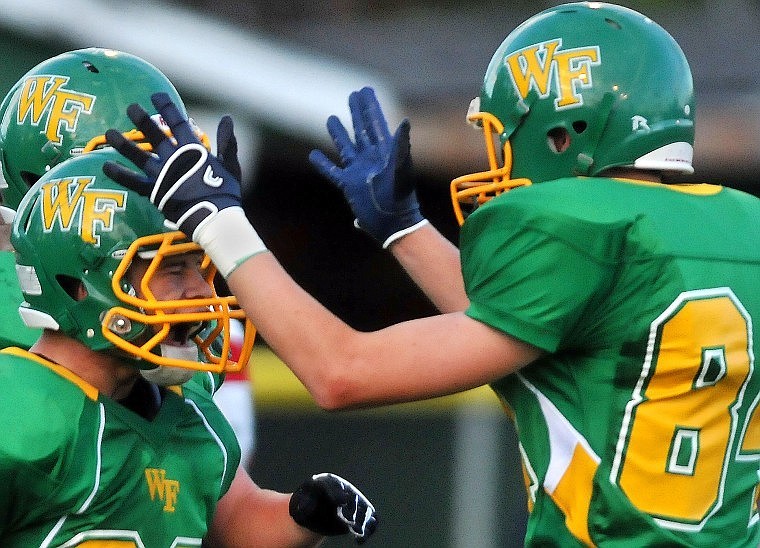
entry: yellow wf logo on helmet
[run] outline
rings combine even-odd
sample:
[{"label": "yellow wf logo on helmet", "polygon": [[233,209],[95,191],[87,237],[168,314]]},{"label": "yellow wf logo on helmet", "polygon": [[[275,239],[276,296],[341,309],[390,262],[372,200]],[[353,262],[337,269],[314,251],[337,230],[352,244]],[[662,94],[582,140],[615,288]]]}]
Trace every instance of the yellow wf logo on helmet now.
[{"label": "yellow wf logo on helmet", "polygon": [[602,63],[598,46],[593,46],[561,50],[562,40],[556,39],[526,47],[508,56],[506,60],[515,89],[524,100],[532,88],[543,98],[547,98],[553,90],[555,94],[554,106],[557,110],[583,105],[583,98],[579,88],[590,88],[592,84],[591,67]]},{"label": "yellow wf logo on helmet", "polygon": [[69,77],[52,75],[40,75],[30,77],[24,81],[18,103],[17,122],[20,126],[28,116],[32,125],[39,126],[45,116],[42,133],[54,144],[59,145],[63,142],[62,131],[74,132],[81,114],[91,112],[96,99],[93,95],[65,89],[64,85],[69,81]]},{"label": "yellow wf logo on helmet", "polygon": [[72,178],[53,179],[40,187],[41,203],[41,212],[44,232],[52,232],[56,223],[61,231],[69,231],[75,226],[82,240],[95,246],[100,246],[100,236],[97,232],[109,232],[113,230],[115,212],[125,210],[127,202],[127,192],[115,190],[88,190],[95,177],[70,177]]}]

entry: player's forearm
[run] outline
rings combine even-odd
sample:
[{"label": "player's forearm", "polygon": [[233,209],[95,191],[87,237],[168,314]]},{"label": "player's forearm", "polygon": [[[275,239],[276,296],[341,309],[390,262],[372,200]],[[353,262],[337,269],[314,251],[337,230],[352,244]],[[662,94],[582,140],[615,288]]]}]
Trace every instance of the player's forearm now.
[{"label": "player's forearm", "polygon": [[239,523],[231,524],[228,530],[216,530],[207,540],[210,546],[217,548],[236,548],[244,546],[270,547],[275,548],[285,546],[296,548],[315,548],[323,544],[325,537],[296,524],[287,513],[287,507],[289,496],[272,491],[265,491],[270,497],[264,496],[258,503],[258,509],[242,508],[239,514]]},{"label": "player's forearm", "polygon": [[0,206],[0,251],[12,251],[13,248],[10,242],[10,236],[13,217],[13,210],[6,207]]},{"label": "player's forearm", "polygon": [[[399,403],[440,396],[476,387],[501,377],[510,365],[502,362],[493,370],[479,371],[477,367],[470,367],[474,360],[502,353],[517,365],[524,365],[522,356],[503,349],[503,335],[460,312],[444,314],[398,324],[373,332],[360,332],[351,328],[302,289],[288,276],[271,253],[260,253],[246,260],[227,279],[228,285],[264,339],[304,385],[319,406],[331,410]],[[493,347],[481,345],[474,357],[471,346],[458,344],[451,335],[454,331],[464,338],[487,336]]]},{"label": "player's forearm", "polygon": [[362,335],[343,322],[292,280],[272,254],[268,252],[258,254],[244,262],[227,279],[228,286],[237,297],[240,304],[261,335],[275,352],[288,366],[304,385],[318,404],[326,408],[341,407],[335,392],[346,392],[359,393],[361,377],[355,377],[351,381],[351,372],[362,368],[358,365],[360,358],[352,349],[358,346],[356,340]]},{"label": "player's forearm", "polygon": [[278,547],[287,546],[308,548],[321,545],[325,537],[296,524],[289,514],[290,495],[258,487],[243,470],[239,468],[229,490],[219,502],[206,543],[217,548],[236,548],[242,546]]},{"label": "player's forearm", "polygon": [[465,293],[458,249],[432,226],[429,224],[392,243],[390,249],[396,259],[425,294],[441,312],[464,311],[470,303]]}]

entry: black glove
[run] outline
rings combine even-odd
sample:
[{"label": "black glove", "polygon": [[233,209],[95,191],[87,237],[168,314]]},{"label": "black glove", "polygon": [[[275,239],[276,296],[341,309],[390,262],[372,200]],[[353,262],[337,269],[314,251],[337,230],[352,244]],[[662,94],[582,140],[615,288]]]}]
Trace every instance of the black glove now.
[{"label": "black glove", "polygon": [[[209,153],[201,143],[188,121],[180,112],[166,93],[157,93],[151,96],[151,101],[171,130],[174,139],[168,137],[139,105],[133,104],[128,107],[127,114],[134,124],[146,137],[153,147],[153,154],[140,149],[136,144],[128,140],[118,131],[110,129],[106,133],[106,140],[111,146],[146,173],[139,173],[114,162],[106,162],[103,167],[104,173],[116,182],[149,198],[165,216],[168,220],[176,224],[181,231],[197,240],[197,229],[224,209],[241,206],[240,183],[226,168],[221,161]],[[231,153],[238,148],[232,130],[231,119],[220,122],[219,133],[224,143],[222,153],[228,166],[239,170],[236,155]]]},{"label": "black glove", "polygon": [[233,122],[230,116],[226,115],[221,118],[217,128],[217,152],[216,154],[217,158],[224,168],[236,179],[242,183],[242,170],[238,158],[238,146],[234,131]]},{"label": "black glove", "polygon": [[299,486],[290,498],[289,511],[295,522],[302,526],[320,534],[330,536],[351,533],[359,543],[363,543],[376,529],[378,520],[374,506],[359,490],[346,480],[334,474],[323,473],[314,475]]}]

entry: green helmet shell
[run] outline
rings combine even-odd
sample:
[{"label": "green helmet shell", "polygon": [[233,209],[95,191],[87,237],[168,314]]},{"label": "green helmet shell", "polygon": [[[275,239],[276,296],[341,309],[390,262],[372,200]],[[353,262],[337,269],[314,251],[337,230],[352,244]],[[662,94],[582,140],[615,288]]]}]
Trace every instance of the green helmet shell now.
[{"label": "green helmet shell", "polygon": [[[508,139],[513,153],[512,178],[525,178],[538,182],[574,175],[596,175],[608,168],[619,166],[690,173],[694,136],[694,98],[691,72],[684,54],[674,39],[661,27],[645,16],[628,8],[596,2],[582,2],[562,5],[544,11],[527,20],[510,33],[495,53],[487,69],[481,91],[479,110],[493,114],[505,127],[499,138],[503,146]],[[566,130],[571,140],[569,148],[561,152],[552,147],[548,136],[558,129]]]},{"label": "green helmet shell", "polygon": [[134,125],[126,114],[127,105],[138,102],[150,115],[157,114],[149,98],[155,92],[166,92],[185,115],[184,105],[175,88],[162,72],[141,58],[119,51],[96,48],[89,48],[67,52],[51,58],[34,67],[15,84],[0,105],[0,160],[4,182],[0,180],[5,205],[15,209],[30,186],[49,169],[67,159],[82,152],[92,139],[103,135],[107,129],[116,128],[125,132],[134,129]]},{"label": "green helmet shell", "polygon": [[[149,200],[115,183],[102,173],[102,165],[107,159],[137,169],[111,148],[70,159],[45,173],[22,200],[14,220],[11,241],[16,251],[17,272],[25,302],[19,310],[28,326],[57,329],[95,350],[111,349],[113,345],[101,333],[101,319],[106,311],[116,306],[127,306],[115,296],[111,284],[113,275],[133,241],[139,237],[168,232],[161,214]],[[131,325],[132,332],[122,335],[125,340],[132,340],[145,329],[145,325],[136,322]],[[69,293],[80,281],[88,294],[79,301]],[[134,293],[134,289],[124,282],[120,285],[126,293]]]}]

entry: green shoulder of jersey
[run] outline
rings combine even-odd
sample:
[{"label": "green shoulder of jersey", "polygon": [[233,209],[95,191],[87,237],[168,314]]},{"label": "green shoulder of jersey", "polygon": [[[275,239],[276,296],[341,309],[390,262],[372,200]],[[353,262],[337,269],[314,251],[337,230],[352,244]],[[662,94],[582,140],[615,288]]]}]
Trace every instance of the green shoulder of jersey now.
[{"label": "green shoulder of jersey", "polygon": [[26,327],[19,316],[18,308],[23,299],[15,270],[15,263],[13,253],[8,251],[0,251],[0,348],[11,346],[17,346],[28,349],[40,335],[41,330]]}]

